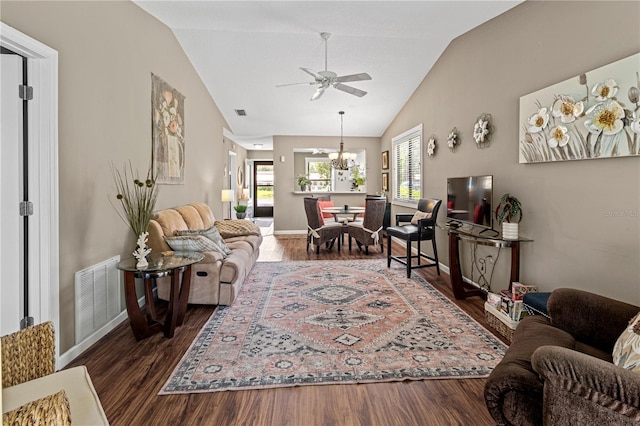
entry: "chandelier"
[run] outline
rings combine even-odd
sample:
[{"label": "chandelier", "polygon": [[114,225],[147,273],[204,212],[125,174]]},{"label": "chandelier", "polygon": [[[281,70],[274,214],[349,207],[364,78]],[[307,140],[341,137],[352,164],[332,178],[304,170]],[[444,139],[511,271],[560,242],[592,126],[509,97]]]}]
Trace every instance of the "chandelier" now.
[{"label": "chandelier", "polygon": [[348,170],[355,165],[356,154],[352,153],[344,152],[343,129],[343,119],[344,111],[339,111],[340,116],[341,120],[341,128],[340,143],[339,152],[333,152],[328,154],[330,161],[331,167],[337,170]]}]

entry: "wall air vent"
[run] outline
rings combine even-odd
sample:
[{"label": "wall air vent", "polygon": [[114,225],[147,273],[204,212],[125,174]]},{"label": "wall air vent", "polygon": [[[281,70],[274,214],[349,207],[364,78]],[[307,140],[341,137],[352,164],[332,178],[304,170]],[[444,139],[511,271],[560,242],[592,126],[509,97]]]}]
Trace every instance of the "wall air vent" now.
[{"label": "wall air vent", "polygon": [[247,115],[245,110],[243,109],[236,109],[235,111],[237,115],[243,117]]}]

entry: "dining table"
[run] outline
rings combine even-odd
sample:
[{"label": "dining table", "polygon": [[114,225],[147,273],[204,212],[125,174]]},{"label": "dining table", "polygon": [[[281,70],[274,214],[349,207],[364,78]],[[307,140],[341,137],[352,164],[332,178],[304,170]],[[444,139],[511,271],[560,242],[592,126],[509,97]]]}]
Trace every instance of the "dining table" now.
[{"label": "dining table", "polygon": [[352,215],[352,221],[355,221],[359,215],[362,215],[365,211],[365,207],[353,206],[343,205],[345,206],[332,207],[328,207],[322,208],[322,213],[329,213],[333,215],[337,223],[339,221],[338,216],[343,215]]}]

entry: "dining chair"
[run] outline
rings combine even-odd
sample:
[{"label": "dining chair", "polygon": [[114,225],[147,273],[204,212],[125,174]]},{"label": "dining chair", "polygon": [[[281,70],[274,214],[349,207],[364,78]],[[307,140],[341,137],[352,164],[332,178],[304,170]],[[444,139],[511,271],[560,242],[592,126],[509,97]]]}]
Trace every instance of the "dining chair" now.
[{"label": "dining chair", "polygon": [[343,231],[343,227],[342,223],[336,222],[329,222],[325,223],[318,205],[318,198],[310,197],[304,197],[304,206],[308,224],[306,249],[309,250],[310,244],[314,244],[316,248],[316,253],[319,254],[320,246],[325,243],[327,250],[331,250],[336,239],[338,242],[338,251],[341,247],[341,236]]},{"label": "dining chair", "polygon": [[[440,275],[439,263],[436,242],[436,237],[435,232],[437,216],[442,200],[436,199],[420,199],[418,203],[418,207],[415,214],[400,214],[396,215],[396,226],[390,226],[386,229],[387,239],[387,266],[391,267],[391,261],[394,260],[406,265],[407,277],[410,278],[412,269],[436,266],[437,274]],[[395,237],[406,242],[406,256],[393,256],[391,250],[392,237]],[[433,256],[429,256],[421,252],[421,241],[427,241],[432,240],[433,252]],[[417,242],[417,255],[412,255],[412,242]],[[421,263],[422,257],[435,263]],[[412,259],[417,259],[417,264],[412,263]]]},{"label": "dining chair", "polygon": [[381,234],[383,227],[384,216],[387,202],[386,199],[365,199],[365,216],[363,222],[352,222],[347,225],[347,229],[349,236],[349,251],[352,247],[352,238],[356,240],[359,248],[365,247],[365,253],[368,254],[368,249],[369,245],[377,245],[381,239]]},{"label": "dining chair", "polygon": [[[386,230],[391,224],[391,204],[387,201],[385,209],[384,217],[383,222],[383,228],[380,234],[381,238],[380,239],[380,243],[381,253],[385,252],[384,251],[384,244],[386,237]],[[371,194],[367,194],[365,201],[369,199],[381,199],[386,201],[387,197],[384,195]]]}]

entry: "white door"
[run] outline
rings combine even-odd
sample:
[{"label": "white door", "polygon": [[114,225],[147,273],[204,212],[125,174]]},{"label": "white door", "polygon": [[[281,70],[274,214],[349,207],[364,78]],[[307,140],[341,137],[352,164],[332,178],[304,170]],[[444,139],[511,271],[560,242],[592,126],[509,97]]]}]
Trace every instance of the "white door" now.
[{"label": "white door", "polygon": [[22,142],[23,128],[22,101],[18,95],[18,88],[22,81],[22,59],[19,55],[2,54],[0,66],[0,199],[0,300],[1,304],[0,325],[0,335],[5,335],[20,329],[20,321],[23,317],[23,298],[22,263],[21,259],[23,250],[22,231],[22,218],[19,214],[19,203],[22,199]]}]

